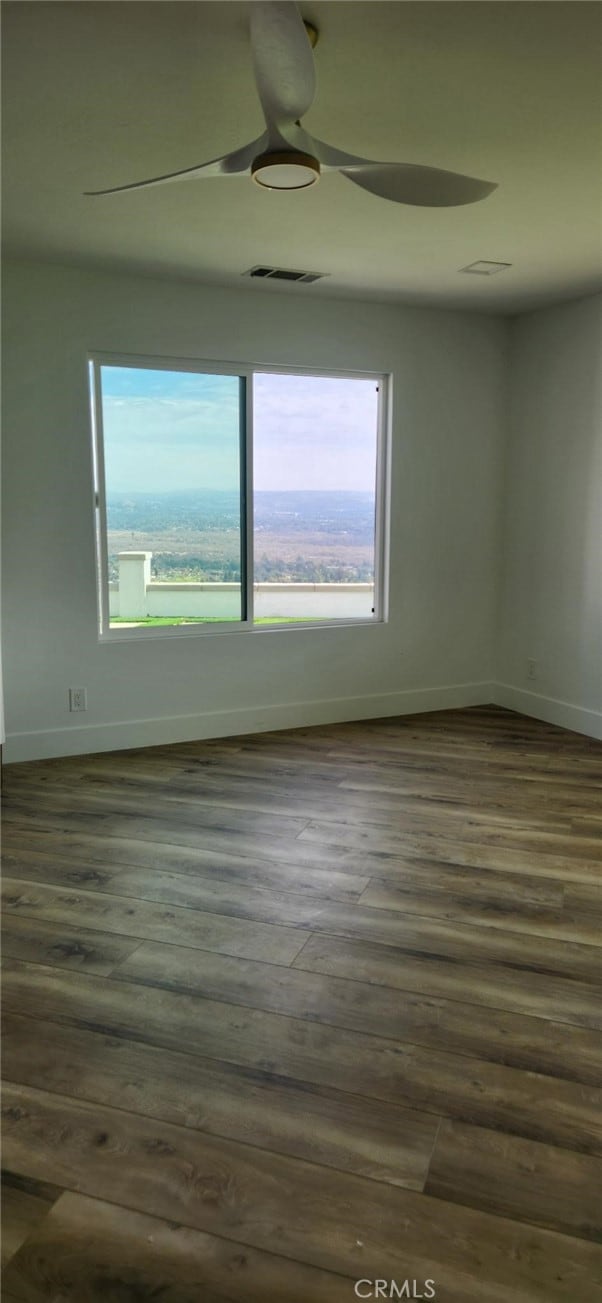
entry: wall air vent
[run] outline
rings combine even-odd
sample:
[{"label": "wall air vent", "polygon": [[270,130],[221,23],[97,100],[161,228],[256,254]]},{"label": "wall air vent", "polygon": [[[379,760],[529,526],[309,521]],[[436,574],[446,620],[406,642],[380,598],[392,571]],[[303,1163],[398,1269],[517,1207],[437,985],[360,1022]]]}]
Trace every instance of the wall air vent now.
[{"label": "wall air vent", "polygon": [[508,269],[513,265],[509,263],[484,260],[479,260],[458,270],[464,273],[488,276],[494,275],[501,271]]},{"label": "wall air vent", "polygon": [[292,270],[262,266],[256,266],[242,274],[246,277],[276,280],[309,284],[322,278],[327,275],[326,273]]}]

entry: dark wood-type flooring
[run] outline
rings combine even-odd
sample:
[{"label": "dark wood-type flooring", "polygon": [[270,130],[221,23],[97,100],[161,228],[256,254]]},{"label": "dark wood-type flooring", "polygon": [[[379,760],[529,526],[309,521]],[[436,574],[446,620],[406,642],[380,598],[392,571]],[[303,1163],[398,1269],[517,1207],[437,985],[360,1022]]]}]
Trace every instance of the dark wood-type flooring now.
[{"label": "dark wood-type flooring", "polygon": [[4,780],[4,1303],[355,1303],[354,1281],[410,1282],[415,1298],[434,1280],[437,1303],[589,1303],[602,1297],[601,925],[602,745],[592,740],[492,707],[10,766]]}]

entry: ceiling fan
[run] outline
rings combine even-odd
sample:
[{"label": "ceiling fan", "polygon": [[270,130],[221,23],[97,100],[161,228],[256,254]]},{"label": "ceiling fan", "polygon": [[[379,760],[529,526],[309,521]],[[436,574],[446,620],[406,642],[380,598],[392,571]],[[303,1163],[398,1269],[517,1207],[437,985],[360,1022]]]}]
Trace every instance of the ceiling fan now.
[{"label": "ceiling fan", "polygon": [[312,47],[317,39],[317,30],[309,23],[304,23],[296,4],[285,0],[269,0],[251,5],[251,41],[256,84],[267,128],[261,136],[234,152],[187,169],[129,184],[85,193],[93,195],[111,194],[188,179],[249,175],[259,186],[273,190],[296,190],[314,186],[322,173],[339,172],[355,184],[377,196],[399,203],[430,207],[457,206],[481,201],[497,188],[495,184],[457,173],[414,164],[378,162],[344,152],[308,134],[299,122],[313,102],[316,84]]}]

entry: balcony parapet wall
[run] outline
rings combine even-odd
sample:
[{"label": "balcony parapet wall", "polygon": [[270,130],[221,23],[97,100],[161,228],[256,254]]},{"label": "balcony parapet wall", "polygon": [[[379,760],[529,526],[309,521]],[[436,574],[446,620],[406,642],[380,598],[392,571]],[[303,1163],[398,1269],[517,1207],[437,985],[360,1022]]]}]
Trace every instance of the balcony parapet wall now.
[{"label": "balcony parapet wall", "polygon": [[[119,553],[119,581],[109,584],[109,602],[110,616],[133,621],[154,617],[231,619],[240,617],[240,586],[234,583],[188,582],[166,582],[151,580],[151,552]],[[272,583],[253,584],[255,618],[370,618],[373,604],[373,583]]]}]

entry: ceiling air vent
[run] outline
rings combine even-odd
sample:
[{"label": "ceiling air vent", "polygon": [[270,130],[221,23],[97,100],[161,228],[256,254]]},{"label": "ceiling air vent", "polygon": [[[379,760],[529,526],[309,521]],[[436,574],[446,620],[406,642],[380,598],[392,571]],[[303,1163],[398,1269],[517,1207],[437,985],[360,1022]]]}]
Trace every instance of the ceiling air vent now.
[{"label": "ceiling air vent", "polygon": [[513,266],[510,263],[484,260],[480,260],[458,270],[464,273],[489,276],[494,275]]},{"label": "ceiling air vent", "polygon": [[327,273],[319,273],[261,266],[256,266],[247,271],[243,275],[247,277],[303,283],[311,283],[324,277]]}]

